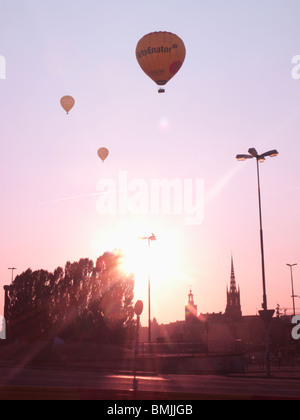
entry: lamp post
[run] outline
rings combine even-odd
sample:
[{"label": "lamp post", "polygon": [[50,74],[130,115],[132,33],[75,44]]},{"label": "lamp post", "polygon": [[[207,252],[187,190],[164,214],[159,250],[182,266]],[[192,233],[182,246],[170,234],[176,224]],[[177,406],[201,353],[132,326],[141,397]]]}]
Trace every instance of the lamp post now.
[{"label": "lamp post", "polygon": [[13,271],[17,269],[18,268],[12,267],[7,269],[11,270],[12,274],[11,283],[13,283]]},{"label": "lamp post", "polygon": [[[4,315],[6,330],[6,338],[8,341],[10,337],[9,318],[9,308],[10,298],[9,296],[10,286],[6,285],[4,287],[5,294],[4,311]],[[12,284],[14,279],[13,274],[14,270],[18,270],[17,269],[16,267],[10,267],[7,269],[11,270],[11,284]]]},{"label": "lamp post", "polygon": [[294,293],[293,275],[293,267],[297,265],[297,263],[293,264],[288,264],[286,265],[290,267],[291,277],[292,294],[293,308],[293,316],[295,316],[295,297],[297,297]]},{"label": "lamp post", "polygon": [[[150,271],[149,269],[148,278],[148,340],[150,344],[151,342],[151,286]],[[150,250],[150,246],[152,241],[156,241],[156,237],[152,232],[152,235],[148,237],[139,237],[139,239],[146,240],[148,241],[148,250]]]},{"label": "lamp post", "polygon": [[269,325],[274,314],[275,310],[268,310],[267,303],[266,281],[265,276],[264,244],[263,241],[262,215],[261,204],[260,176],[259,169],[259,163],[263,163],[266,159],[266,157],[274,157],[278,155],[278,150],[272,150],[259,155],[255,148],[250,148],[248,151],[249,154],[240,154],[235,157],[239,161],[243,161],[254,158],[256,159],[257,167],[258,196],[259,206],[260,233],[261,255],[262,274],[263,290],[263,298],[262,311],[258,311],[265,324],[266,340],[265,347],[266,345],[266,359],[267,375],[270,376],[270,363],[269,340]]},{"label": "lamp post", "polygon": [[137,392],[138,388],[138,381],[136,377],[137,371],[137,358],[139,350],[139,340],[140,320],[140,315],[142,314],[143,310],[143,302],[140,300],[138,300],[135,305],[135,313],[137,316],[136,338],[135,344],[134,361],[134,371],[133,384],[133,388],[134,392]]}]

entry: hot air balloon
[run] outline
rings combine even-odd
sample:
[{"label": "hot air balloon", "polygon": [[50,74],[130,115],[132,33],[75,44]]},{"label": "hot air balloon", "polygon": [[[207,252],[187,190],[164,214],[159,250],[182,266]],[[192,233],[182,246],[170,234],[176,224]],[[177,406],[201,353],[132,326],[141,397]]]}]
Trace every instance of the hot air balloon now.
[{"label": "hot air balloon", "polygon": [[109,150],[107,148],[103,147],[98,150],[98,155],[102,161],[103,162],[105,161],[108,156],[109,152]]},{"label": "hot air balloon", "polygon": [[[180,69],[185,59],[186,53],[186,49],[182,40],[175,34],[168,32],[153,32],[146,35],[138,42],[136,49],[136,57],[139,64],[143,71],[159,86],[164,86]],[[165,93],[164,89],[160,88],[158,93]]]},{"label": "hot air balloon", "polygon": [[69,112],[73,107],[75,103],[75,101],[73,97],[69,96],[63,96],[60,101],[61,105],[66,112],[68,115],[69,113]]}]

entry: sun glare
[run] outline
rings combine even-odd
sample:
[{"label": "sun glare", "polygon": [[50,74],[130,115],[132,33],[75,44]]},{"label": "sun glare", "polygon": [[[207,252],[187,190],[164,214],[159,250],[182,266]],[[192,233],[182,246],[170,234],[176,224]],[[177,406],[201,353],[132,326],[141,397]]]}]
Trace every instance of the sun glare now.
[{"label": "sun glare", "polygon": [[[182,293],[183,290],[187,290],[192,281],[189,269],[186,265],[184,247],[183,231],[179,228],[171,227],[162,221],[158,220],[153,223],[143,217],[135,217],[118,223],[111,228],[108,233],[101,231],[96,232],[93,247],[98,256],[101,248],[100,244],[104,242],[108,247],[102,252],[109,251],[119,250],[123,256],[121,264],[121,267],[125,272],[134,274],[135,283],[134,292],[134,300],[142,300],[144,303],[144,318],[147,314],[148,294],[148,279],[150,274],[151,284],[152,308],[154,318],[158,314],[162,304],[162,300],[170,298],[170,293]],[[138,238],[149,237],[153,233],[156,237],[156,241],[151,241],[148,249],[148,240]],[[185,303],[185,295],[183,298],[182,305]]]},{"label": "sun glare", "polygon": [[[118,229],[118,247],[123,255],[122,264],[122,268],[127,272],[132,272],[135,277],[135,296],[139,298],[147,292],[148,278],[150,274],[152,287],[155,288],[158,283],[162,290],[170,285],[174,276],[178,277],[178,264],[181,256],[180,245],[182,242],[178,236],[179,234],[177,230],[168,229],[164,226],[156,226],[149,229],[142,226],[137,220],[136,222]],[[146,238],[152,235],[153,232],[156,237],[157,241],[150,241],[150,248],[148,245],[148,240],[139,238]]]}]

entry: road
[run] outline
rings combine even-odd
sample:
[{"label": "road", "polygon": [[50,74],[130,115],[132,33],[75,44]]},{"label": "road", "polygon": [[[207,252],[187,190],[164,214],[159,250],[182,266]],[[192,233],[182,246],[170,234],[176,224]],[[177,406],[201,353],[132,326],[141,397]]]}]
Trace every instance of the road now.
[{"label": "road", "polygon": [[300,399],[300,378],[267,378],[262,375],[258,376],[249,376],[181,375],[138,376],[138,393],[134,394],[132,390],[133,377],[125,374],[105,374],[93,371],[70,371],[21,368],[17,367],[12,368],[0,367],[0,400],[11,399],[106,399],[116,400],[120,399],[183,400],[228,399],[267,399],[271,398],[284,399]]}]

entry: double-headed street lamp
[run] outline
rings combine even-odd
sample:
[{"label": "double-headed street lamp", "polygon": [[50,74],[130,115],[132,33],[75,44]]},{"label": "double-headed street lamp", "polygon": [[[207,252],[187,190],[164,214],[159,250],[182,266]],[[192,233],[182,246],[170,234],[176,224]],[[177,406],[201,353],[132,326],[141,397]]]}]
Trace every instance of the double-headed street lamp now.
[{"label": "double-headed street lamp", "polygon": [[[151,285],[150,274],[150,270],[149,268],[148,279],[148,340],[150,344],[151,342]],[[156,237],[152,232],[152,235],[148,237],[139,237],[139,239],[146,240],[148,241],[148,248],[150,252],[150,246],[152,241],[156,241]]]},{"label": "double-headed street lamp", "polygon": [[266,338],[266,359],[267,373],[270,377],[270,364],[269,341],[269,324],[274,314],[275,310],[268,310],[267,305],[267,296],[266,289],[265,270],[264,251],[263,234],[262,221],[261,198],[260,183],[259,164],[265,161],[267,157],[274,157],[278,155],[278,150],[272,150],[259,155],[255,148],[250,148],[248,151],[249,154],[240,154],[235,157],[239,161],[246,161],[244,160],[255,158],[257,163],[257,170],[258,192],[259,208],[260,230],[261,255],[262,269],[263,293],[263,302],[262,306],[263,310],[259,311],[260,315],[265,322]]},{"label": "double-headed street lamp", "polygon": [[293,267],[297,265],[297,263],[293,264],[288,264],[286,265],[290,267],[291,277],[292,294],[292,297],[291,295],[293,302],[293,316],[295,316],[295,297],[297,297],[294,293],[293,275]]}]

